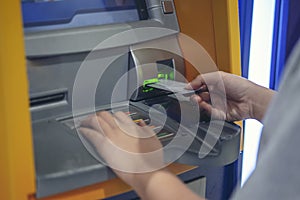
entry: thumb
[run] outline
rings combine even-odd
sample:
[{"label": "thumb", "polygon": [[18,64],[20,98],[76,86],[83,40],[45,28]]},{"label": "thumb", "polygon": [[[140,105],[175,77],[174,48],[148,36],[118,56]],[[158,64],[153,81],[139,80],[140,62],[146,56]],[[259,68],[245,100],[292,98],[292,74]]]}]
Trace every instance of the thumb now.
[{"label": "thumb", "polygon": [[205,84],[203,77],[200,75],[199,74],[196,78],[186,85],[185,89],[192,90],[198,89],[199,88],[203,85]]},{"label": "thumb", "polygon": [[202,86],[209,85],[214,85],[218,82],[223,80],[222,77],[222,73],[220,72],[212,72],[208,73],[199,75],[186,86],[186,89],[198,89],[202,87]]}]

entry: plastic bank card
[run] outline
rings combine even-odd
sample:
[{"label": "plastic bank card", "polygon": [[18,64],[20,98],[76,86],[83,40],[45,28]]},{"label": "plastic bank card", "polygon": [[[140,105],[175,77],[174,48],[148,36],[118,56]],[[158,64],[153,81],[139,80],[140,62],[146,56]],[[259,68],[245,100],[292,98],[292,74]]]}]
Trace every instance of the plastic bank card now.
[{"label": "plastic bank card", "polygon": [[148,87],[150,87],[158,89],[166,90],[174,93],[187,94],[192,94],[196,92],[193,90],[189,90],[184,88],[187,86],[187,83],[175,81],[173,80],[162,79],[155,83],[147,84]]}]

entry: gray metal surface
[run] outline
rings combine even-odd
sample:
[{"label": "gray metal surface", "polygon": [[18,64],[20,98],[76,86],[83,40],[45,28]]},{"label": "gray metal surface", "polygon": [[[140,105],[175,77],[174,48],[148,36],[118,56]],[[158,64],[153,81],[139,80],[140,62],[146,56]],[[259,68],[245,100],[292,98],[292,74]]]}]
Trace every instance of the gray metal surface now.
[{"label": "gray metal surface", "polygon": [[68,129],[60,122],[53,120],[46,120],[38,122],[32,124],[34,134],[33,137],[35,158],[36,180],[37,187],[36,194],[38,198],[55,194],[108,180],[115,176],[110,169],[102,165],[89,154],[82,144],[75,130]]},{"label": "gray metal surface", "polygon": [[[38,107],[31,107],[32,121],[46,119],[44,118],[51,119],[68,114],[72,112],[72,93],[76,75],[78,70],[87,54],[67,55],[54,57],[50,57],[41,59],[27,60],[28,75],[30,86],[30,96],[33,97],[42,96],[46,93],[55,93],[55,91],[67,90],[67,100],[62,102],[46,104]],[[127,72],[128,66],[128,54],[125,54],[114,61],[108,68],[98,84],[97,92],[95,95],[96,107],[110,103],[113,89],[120,77]],[[87,67],[94,67],[98,72],[101,68],[105,69],[105,58],[112,53],[116,53],[115,49],[112,50],[93,52],[93,56],[89,57],[89,59],[85,61]],[[121,84],[122,89],[121,89],[116,101],[125,101],[127,97],[127,80],[125,84]],[[86,77],[88,81],[92,77]],[[88,89],[88,82],[86,82],[86,86]],[[125,49],[124,51],[129,51]],[[82,92],[84,95],[84,90]]]},{"label": "gray metal surface", "polygon": [[[218,141],[216,147],[218,151],[218,155],[210,154],[200,159],[199,156],[200,148],[202,144],[199,140],[195,139],[188,150],[176,161],[179,163],[200,166],[225,166],[232,163],[238,159],[240,151],[240,137],[241,131],[239,126],[226,122],[225,123],[222,132]],[[208,124],[202,123],[199,127],[197,134],[202,135],[207,132]],[[218,124],[217,120],[214,124]],[[213,126],[215,125],[209,124]]]},{"label": "gray metal surface", "polygon": [[[108,38],[115,34],[121,33],[121,32],[135,28],[148,27],[158,27],[170,29],[170,33],[167,34],[176,34],[179,30],[176,14],[175,12],[171,14],[164,14],[162,10],[162,5],[160,4],[160,0],[148,0],[147,3],[151,5],[148,9],[150,19],[141,21],[128,23],[97,26],[60,30],[46,31],[34,33],[25,33],[25,44],[27,57],[37,57],[54,56],[73,53],[79,53],[91,51],[99,44]],[[139,42],[143,42],[163,37],[167,35],[164,33],[159,34],[154,29],[152,33],[147,31],[148,35],[144,37],[140,37],[138,41],[125,40],[123,45],[131,45]],[[118,42],[113,42],[106,48],[112,48],[120,46]]]}]

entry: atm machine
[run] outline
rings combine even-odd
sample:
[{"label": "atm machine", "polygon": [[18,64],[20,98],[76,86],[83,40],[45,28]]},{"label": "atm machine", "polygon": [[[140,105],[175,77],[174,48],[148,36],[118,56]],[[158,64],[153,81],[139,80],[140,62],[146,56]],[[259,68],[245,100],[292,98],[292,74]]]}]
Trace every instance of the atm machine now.
[{"label": "atm machine", "polygon": [[[180,94],[173,90],[155,88],[150,84],[166,81],[174,81],[184,82],[185,65],[178,39],[179,28],[173,0],[98,0],[46,1],[22,0],[22,6],[26,48],[27,70],[30,87],[30,109],[32,122],[35,166],[36,180],[36,197],[41,198],[59,194],[109,180],[115,177],[112,171],[100,162],[91,147],[81,138],[76,129],[79,121],[94,112],[104,110],[112,112],[124,111],[135,121],[142,119],[154,128],[158,137],[166,148],[166,162],[176,162],[184,164],[201,166],[196,171],[198,177],[208,177],[214,173],[213,169],[219,169],[234,163],[238,159],[240,139],[240,127],[232,123],[213,120],[201,112],[188,100],[190,94]],[[207,183],[206,188],[216,186],[221,177],[213,177]],[[199,155],[201,148],[209,149],[204,156]],[[190,181],[197,177],[189,175],[184,181]],[[226,197],[225,193],[218,195],[220,199]],[[211,144],[206,137],[214,138]],[[186,149],[180,146],[184,140]],[[165,116],[163,124],[160,117]],[[229,184],[236,185],[234,181]]]}]

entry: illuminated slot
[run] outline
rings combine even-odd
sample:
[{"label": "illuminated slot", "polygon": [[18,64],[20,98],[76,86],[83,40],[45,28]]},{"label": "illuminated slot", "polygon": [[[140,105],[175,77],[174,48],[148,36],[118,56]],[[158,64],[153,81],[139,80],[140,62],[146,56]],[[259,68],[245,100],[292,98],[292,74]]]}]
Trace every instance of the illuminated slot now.
[{"label": "illuminated slot", "polygon": [[153,79],[144,80],[143,85],[143,87],[146,87],[147,85],[159,82],[158,78],[151,78]]},{"label": "illuminated slot", "polygon": [[157,136],[160,140],[170,138],[174,136],[174,133],[166,132],[160,132],[162,133],[158,133]]}]

